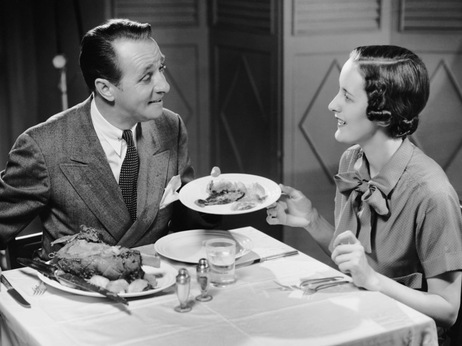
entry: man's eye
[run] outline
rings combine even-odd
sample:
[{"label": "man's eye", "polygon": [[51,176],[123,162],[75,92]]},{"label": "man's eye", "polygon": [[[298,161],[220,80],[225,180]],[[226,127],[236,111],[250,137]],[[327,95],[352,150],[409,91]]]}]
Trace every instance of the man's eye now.
[{"label": "man's eye", "polygon": [[146,74],[142,79],[142,81],[147,81],[151,80],[152,74],[150,73],[148,74]]},{"label": "man's eye", "polygon": [[164,72],[166,70],[167,66],[165,64],[161,64],[159,68],[159,69],[160,72]]}]

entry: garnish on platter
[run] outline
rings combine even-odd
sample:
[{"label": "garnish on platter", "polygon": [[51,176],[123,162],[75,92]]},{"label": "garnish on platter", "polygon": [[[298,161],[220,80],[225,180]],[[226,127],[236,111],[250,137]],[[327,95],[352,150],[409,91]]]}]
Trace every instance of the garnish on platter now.
[{"label": "garnish on platter", "polygon": [[118,294],[123,293],[132,293],[150,290],[157,286],[157,279],[155,275],[143,272],[142,265],[145,265],[158,268],[160,265],[160,257],[142,254],[138,250],[134,250],[119,246],[111,246],[104,242],[96,229],[82,225],[79,233],[71,236],[66,236],[56,240],[51,244],[64,244],[64,246],[55,253],[49,254],[52,258],[51,263],[64,272],[76,275],[86,280],[91,283],[99,286]]},{"label": "garnish on platter", "polygon": [[257,182],[244,184],[242,181],[233,181],[224,178],[220,178],[221,173],[218,167],[214,167],[212,170],[210,182],[206,185],[206,192],[209,196],[204,199],[196,199],[194,203],[200,207],[229,204],[232,204],[231,209],[234,210],[246,210],[251,209],[264,202],[267,198],[267,194],[264,187]]}]

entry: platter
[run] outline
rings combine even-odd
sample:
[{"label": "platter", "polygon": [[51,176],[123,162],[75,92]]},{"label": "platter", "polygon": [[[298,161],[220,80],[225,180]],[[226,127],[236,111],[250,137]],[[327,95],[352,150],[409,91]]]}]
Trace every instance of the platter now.
[{"label": "platter", "polygon": [[239,234],[234,234],[228,231],[214,230],[205,230],[199,229],[197,230],[192,230],[172,233],[159,239],[154,245],[155,249],[159,255],[169,259],[185,263],[197,264],[200,258],[206,258],[205,246],[205,242],[210,239],[220,237],[229,238],[235,240],[237,245],[236,252],[236,258],[241,257],[251,251],[253,245],[251,240],[246,236]]},{"label": "platter", "polygon": [[[147,273],[156,275],[157,281],[157,286],[153,289],[145,291],[140,292],[126,293],[117,294],[121,297],[127,298],[144,296],[156,293],[161,291],[171,286],[175,283],[175,277],[177,274],[177,270],[167,263],[161,261],[160,268],[157,268],[149,266],[142,266],[142,269]],[[78,295],[88,296],[95,297],[103,297],[99,293],[87,291],[82,290],[62,285],[60,283],[45,276],[39,272],[38,277],[46,284],[57,289],[70,293]]]},{"label": "platter", "polygon": [[[256,211],[267,207],[278,200],[281,194],[281,190],[278,184],[267,178],[255,175],[234,173],[229,173],[227,174],[221,174],[218,178],[214,178],[211,176],[207,176],[191,181],[182,188],[179,193],[179,198],[182,203],[190,209],[209,214],[224,215],[231,215],[248,213]],[[207,186],[212,179],[225,179],[234,182],[241,182],[245,185],[256,183],[258,183],[264,188],[267,195],[266,199],[252,208],[244,210],[232,210],[233,203],[221,205],[203,206],[198,206],[195,202],[199,199],[205,199],[208,197]]]}]

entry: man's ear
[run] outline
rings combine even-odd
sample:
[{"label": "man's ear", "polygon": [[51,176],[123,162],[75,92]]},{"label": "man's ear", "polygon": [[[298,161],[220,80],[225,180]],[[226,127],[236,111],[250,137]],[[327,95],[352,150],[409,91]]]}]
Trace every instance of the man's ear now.
[{"label": "man's ear", "polygon": [[114,88],[113,84],[108,81],[108,80],[100,78],[96,78],[98,79],[95,79],[95,87],[97,92],[105,99],[110,102],[114,102],[113,88]]}]

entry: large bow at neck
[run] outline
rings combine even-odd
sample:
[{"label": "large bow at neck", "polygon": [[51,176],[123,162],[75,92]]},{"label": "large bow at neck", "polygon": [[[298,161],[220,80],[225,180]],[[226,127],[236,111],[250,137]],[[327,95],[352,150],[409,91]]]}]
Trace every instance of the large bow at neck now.
[{"label": "large bow at neck", "polygon": [[344,231],[349,230],[356,234],[358,239],[364,247],[367,253],[371,253],[371,225],[377,214],[386,217],[389,213],[386,197],[377,184],[372,180],[363,179],[358,171],[353,171],[338,174],[334,177],[338,190],[348,199],[341,213],[335,236]]}]

